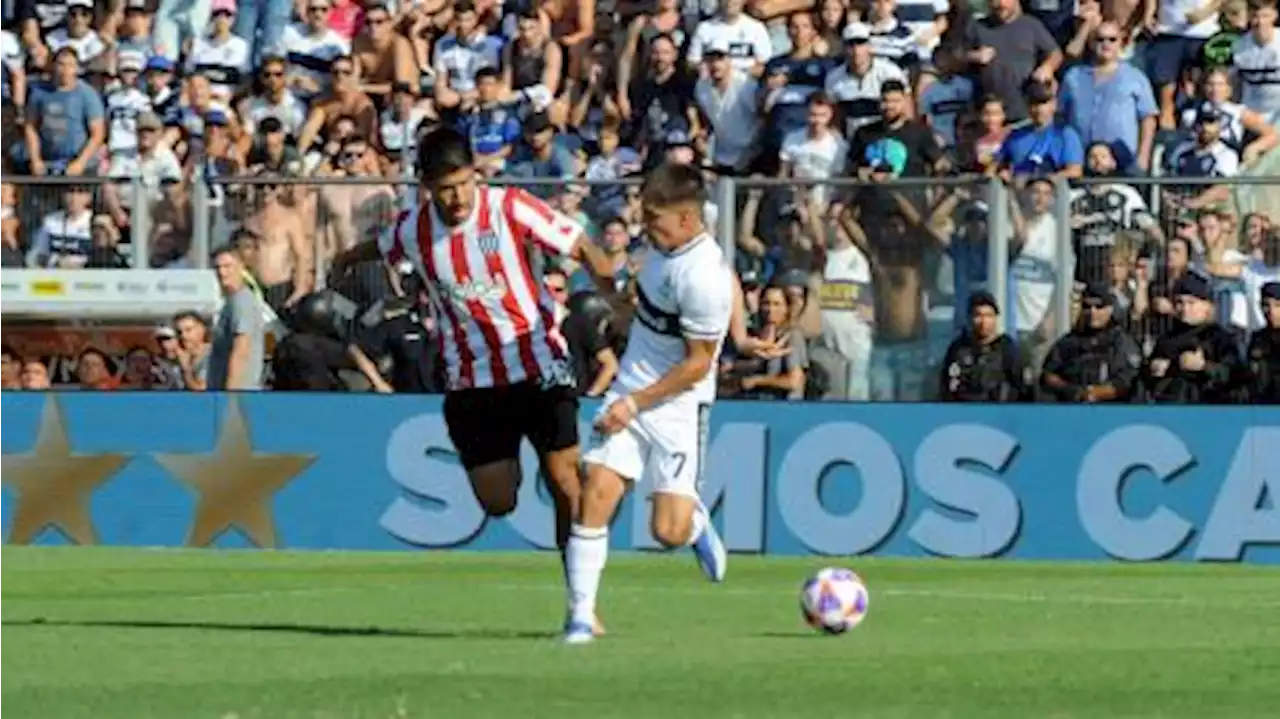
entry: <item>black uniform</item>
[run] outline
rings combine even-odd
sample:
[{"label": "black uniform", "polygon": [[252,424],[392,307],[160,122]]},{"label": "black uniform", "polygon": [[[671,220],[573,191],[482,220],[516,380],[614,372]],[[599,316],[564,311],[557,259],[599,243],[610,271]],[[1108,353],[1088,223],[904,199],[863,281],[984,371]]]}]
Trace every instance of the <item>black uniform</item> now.
[{"label": "black uniform", "polygon": [[[1077,327],[1054,344],[1045,361],[1040,387],[1046,396],[1061,402],[1077,402],[1082,400],[1084,392],[1091,386],[1110,385],[1116,390],[1115,402],[1128,401],[1134,389],[1142,364],[1142,352],[1136,341],[1114,321],[1104,328]],[[1057,375],[1067,383],[1067,387],[1052,387],[1043,380],[1049,374]]]},{"label": "black uniform", "polygon": [[[1178,323],[1172,330],[1159,338],[1144,368],[1144,378],[1148,398],[1154,402],[1192,404],[1209,404],[1232,403],[1244,371],[1244,367],[1236,336],[1218,324],[1192,325]],[[1180,355],[1197,350],[1203,351],[1207,364],[1203,370],[1192,372],[1181,368]]]},{"label": "black uniform", "polygon": [[1249,371],[1249,399],[1254,404],[1280,404],[1280,328],[1269,328],[1255,332],[1251,338],[1246,354]]},{"label": "black uniform", "polygon": [[1015,344],[1006,334],[984,344],[969,330],[965,330],[948,347],[940,376],[939,395],[943,402],[1001,402],[1018,401],[1023,395],[1021,364]]},{"label": "black uniform", "polygon": [[358,339],[358,347],[376,363],[381,356],[391,359],[389,382],[396,392],[417,394],[442,392],[442,369],[437,344],[423,324],[419,306],[401,300],[388,302],[382,309],[380,321],[373,325],[364,327]]}]

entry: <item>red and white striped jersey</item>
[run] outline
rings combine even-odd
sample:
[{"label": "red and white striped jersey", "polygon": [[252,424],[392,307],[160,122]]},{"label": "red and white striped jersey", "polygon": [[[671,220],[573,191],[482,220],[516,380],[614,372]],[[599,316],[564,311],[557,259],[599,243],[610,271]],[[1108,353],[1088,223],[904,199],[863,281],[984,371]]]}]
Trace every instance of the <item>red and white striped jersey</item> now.
[{"label": "red and white striped jersey", "polygon": [[549,255],[567,255],[583,230],[576,222],[550,208],[545,202],[518,188],[480,186],[470,218],[457,227],[447,227],[430,201],[401,213],[394,227],[379,236],[379,249],[392,264],[408,260],[426,281],[451,390],[502,386],[528,380],[548,382],[571,382],[567,344],[555,319],[555,302],[534,273],[529,255],[531,243]]}]

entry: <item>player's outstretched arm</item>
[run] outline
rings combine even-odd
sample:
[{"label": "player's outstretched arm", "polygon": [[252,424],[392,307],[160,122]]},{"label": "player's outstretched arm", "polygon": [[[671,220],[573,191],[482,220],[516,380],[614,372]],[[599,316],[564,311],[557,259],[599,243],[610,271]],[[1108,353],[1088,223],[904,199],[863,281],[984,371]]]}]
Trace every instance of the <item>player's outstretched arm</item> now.
[{"label": "player's outstretched arm", "polygon": [[570,258],[577,262],[585,267],[597,286],[597,291],[607,298],[616,293],[614,277],[615,269],[610,259],[594,242],[583,233],[579,233],[570,252]]},{"label": "player's outstretched arm", "polygon": [[750,336],[745,317],[745,302],[739,276],[735,270],[732,283],[733,299],[731,310],[729,336],[739,354],[753,356],[765,359],[771,359],[783,356],[789,352],[788,342],[784,339],[781,343]]}]

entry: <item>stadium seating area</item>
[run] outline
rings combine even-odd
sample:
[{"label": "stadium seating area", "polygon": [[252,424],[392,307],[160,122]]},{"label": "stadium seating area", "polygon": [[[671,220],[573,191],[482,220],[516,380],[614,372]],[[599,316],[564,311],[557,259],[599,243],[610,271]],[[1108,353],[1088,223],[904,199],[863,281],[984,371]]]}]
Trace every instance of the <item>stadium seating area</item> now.
[{"label": "stadium seating area", "polygon": [[[411,178],[419,137],[442,124],[463,130],[493,181],[522,184],[578,220],[616,261],[621,293],[641,242],[636,177],[661,161],[700,164],[708,178],[708,224],[733,251],[755,333],[788,340],[791,355],[767,361],[727,356],[722,367],[724,397],[911,401],[948,398],[949,347],[989,292],[1017,352],[1016,380],[977,399],[1008,400],[1055,395],[1035,390],[1054,343],[1079,322],[1080,307],[1100,298],[1143,355],[1179,326],[1180,295],[1204,292],[1241,354],[1251,335],[1266,329],[1262,290],[1280,271],[1280,170],[1280,47],[1275,0],[1038,3],[1005,0],[385,0],[58,0],[5,3],[3,51],[3,267],[29,269],[208,267],[208,251],[229,244],[242,256],[267,315],[283,329],[313,292],[330,286],[377,315],[392,297],[387,267],[334,268],[335,257],[378,234],[417,192]],[[192,314],[155,328],[154,342],[104,347],[84,342],[61,356],[35,355],[15,342],[5,348],[4,388],[40,389],[49,385],[192,389],[181,368],[208,353],[207,318]],[[581,269],[547,262],[545,283],[572,316],[612,319],[603,336],[579,339],[591,347],[618,347],[627,318],[592,297]],[[334,387],[380,388],[379,378],[337,351],[329,363]],[[1122,398],[1211,401],[1201,393],[1162,395],[1137,382]],[[1005,279],[991,281],[991,248],[1008,257]],[[580,349],[584,386],[595,376],[594,352]],[[384,376],[390,359],[362,344]]]}]

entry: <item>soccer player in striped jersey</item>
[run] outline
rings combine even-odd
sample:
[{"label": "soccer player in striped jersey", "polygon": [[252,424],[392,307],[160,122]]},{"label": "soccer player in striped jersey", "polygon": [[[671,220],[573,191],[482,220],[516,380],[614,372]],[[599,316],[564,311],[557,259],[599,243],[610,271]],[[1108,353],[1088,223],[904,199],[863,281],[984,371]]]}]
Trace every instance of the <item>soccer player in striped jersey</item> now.
[{"label": "soccer player in striped jersey", "polygon": [[528,439],[535,449],[555,503],[557,543],[563,550],[580,495],[577,396],[568,348],[554,315],[555,302],[535,274],[534,253],[582,261],[606,288],[612,286],[612,264],[575,223],[523,189],[483,185],[467,137],[448,128],[433,131],[423,139],[417,166],[421,183],[431,197],[401,215],[394,228],[379,239],[379,251],[392,265],[407,260],[425,281],[447,375],[444,417],[451,440],[468,475],[476,500],[489,517],[502,517],[515,509],[521,477],[519,458],[521,440]]}]

